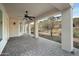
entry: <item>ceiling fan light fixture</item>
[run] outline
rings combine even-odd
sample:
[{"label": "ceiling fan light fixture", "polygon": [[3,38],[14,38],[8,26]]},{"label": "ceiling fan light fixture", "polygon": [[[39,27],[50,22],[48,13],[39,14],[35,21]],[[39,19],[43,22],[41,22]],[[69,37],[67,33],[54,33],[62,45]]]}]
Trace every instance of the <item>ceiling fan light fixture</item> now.
[{"label": "ceiling fan light fixture", "polygon": [[30,16],[28,15],[28,11],[26,10],[24,15],[24,19],[27,20],[27,19],[32,20],[36,17],[32,16]]}]

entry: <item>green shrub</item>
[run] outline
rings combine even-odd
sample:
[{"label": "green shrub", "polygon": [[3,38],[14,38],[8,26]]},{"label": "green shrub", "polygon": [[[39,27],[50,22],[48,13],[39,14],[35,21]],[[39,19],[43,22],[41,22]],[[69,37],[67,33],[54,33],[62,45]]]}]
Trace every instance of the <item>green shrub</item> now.
[{"label": "green shrub", "polygon": [[74,29],[74,30],[73,34],[75,38],[79,38],[79,30]]}]

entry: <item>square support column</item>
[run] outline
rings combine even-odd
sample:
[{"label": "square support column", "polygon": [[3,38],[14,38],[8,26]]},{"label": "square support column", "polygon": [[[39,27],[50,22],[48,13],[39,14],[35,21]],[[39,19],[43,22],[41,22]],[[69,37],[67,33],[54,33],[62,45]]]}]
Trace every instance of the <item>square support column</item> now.
[{"label": "square support column", "polygon": [[23,22],[23,35],[25,32],[25,24]]},{"label": "square support column", "polygon": [[62,49],[66,50],[67,51],[72,52],[73,50],[73,23],[72,14],[73,16],[72,12],[72,8],[67,8],[69,9],[63,10],[62,15],[62,38],[61,36],[62,40]]},{"label": "square support column", "polygon": [[28,23],[28,34],[31,35],[31,25],[32,24]]},{"label": "square support column", "polygon": [[25,26],[24,21],[22,23],[22,34],[26,33],[25,32],[24,30]]},{"label": "square support column", "polygon": [[21,33],[23,36],[24,32],[24,23],[22,22],[21,26],[22,30],[21,28]]},{"label": "square support column", "polygon": [[25,26],[25,32],[27,35],[27,23]]},{"label": "square support column", "polygon": [[39,34],[38,36],[38,20],[35,20],[34,23],[34,32],[35,38],[38,38]]}]

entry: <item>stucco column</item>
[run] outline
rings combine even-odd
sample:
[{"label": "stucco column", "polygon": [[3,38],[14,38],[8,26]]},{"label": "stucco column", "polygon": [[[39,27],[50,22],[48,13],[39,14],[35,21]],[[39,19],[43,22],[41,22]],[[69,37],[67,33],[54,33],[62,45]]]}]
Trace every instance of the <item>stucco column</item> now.
[{"label": "stucco column", "polygon": [[25,29],[24,28],[25,28],[25,24],[23,23],[23,35],[25,33]]},{"label": "stucco column", "polygon": [[73,23],[72,14],[73,16],[72,12],[72,8],[69,8],[65,10],[62,12],[62,38],[61,36],[62,40],[62,49],[66,50],[67,51],[72,52],[73,50]]},{"label": "stucco column", "polygon": [[35,20],[34,23],[34,32],[35,38],[38,38],[39,34],[38,36],[38,20]]},{"label": "stucco column", "polygon": [[28,34],[31,35],[31,25],[32,24],[28,23]]},{"label": "stucco column", "polygon": [[27,26],[29,25],[25,24],[25,32],[27,35]]}]

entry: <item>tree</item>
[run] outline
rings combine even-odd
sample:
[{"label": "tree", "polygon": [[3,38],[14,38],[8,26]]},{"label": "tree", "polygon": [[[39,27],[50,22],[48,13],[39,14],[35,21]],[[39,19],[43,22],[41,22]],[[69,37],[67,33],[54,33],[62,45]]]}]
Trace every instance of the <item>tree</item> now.
[{"label": "tree", "polygon": [[75,27],[79,27],[79,18],[74,18],[73,20],[73,24]]},{"label": "tree", "polygon": [[56,23],[55,18],[56,17],[50,17],[48,18],[49,22],[49,26],[48,29],[49,27],[51,38],[52,36],[52,31]]},{"label": "tree", "polygon": [[[57,19],[57,17],[49,17],[49,18],[43,21],[40,21],[39,25],[39,29],[43,31],[41,32],[46,31],[48,32],[49,31],[52,38],[53,34],[52,36],[53,33],[52,30],[54,29],[55,25],[60,25],[62,23],[60,21],[56,21]],[[58,20],[59,20],[59,19],[58,18]]]}]

